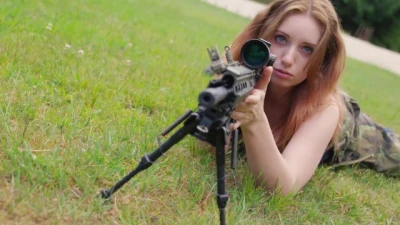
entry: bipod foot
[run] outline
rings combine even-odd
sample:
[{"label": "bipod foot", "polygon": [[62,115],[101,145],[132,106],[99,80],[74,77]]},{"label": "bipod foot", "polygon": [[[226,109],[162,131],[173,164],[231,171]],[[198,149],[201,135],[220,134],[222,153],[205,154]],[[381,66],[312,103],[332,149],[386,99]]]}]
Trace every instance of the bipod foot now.
[{"label": "bipod foot", "polygon": [[104,199],[109,199],[113,193],[114,193],[118,190],[126,183],[140,172],[148,168],[155,163],[157,159],[163,155],[174,145],[183,139],[187,135],[193,132],[196,128],[200,121],[200,116],[196,113],[189,114],[188,112],[183,116],[169,128],[164,132],[166,133],[175,127],[176,127],[178,122],[180,123],[183,119],[189,118],[185,122],[183,127],[182,127],[177,131],[154,151],[153,152],[142,157],[141,161],[137,167],[119,181],[112,187],[108,189],[104,189],[99,192],[98,196]]},{"label": "bipod foot", "polygon": [[97,195],[97,197],[99,197],[106,200],[110,200],[111,198],[112,193],[111,190],[107,189],[102,189],[104,190],[100,190],[100,191]]}]

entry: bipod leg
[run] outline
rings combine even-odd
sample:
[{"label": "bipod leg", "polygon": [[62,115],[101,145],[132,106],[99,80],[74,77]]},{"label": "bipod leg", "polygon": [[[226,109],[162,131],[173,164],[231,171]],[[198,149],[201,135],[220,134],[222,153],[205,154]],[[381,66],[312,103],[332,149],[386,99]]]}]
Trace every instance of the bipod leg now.
[{"label": "bipod leg", "polygon": [[220,217],[220,223],[221,225],[225,225],[226,224],[225,217],[225,210],[229,196],[226,192],[225,185],[225,146],[227,142],[227,138],[228,136],[226,128],[222,126],[220,126],[217,131],[216,134],[216,155],[217,177],[217,204],[219,209]]},{"label": "bipod leg", "polygon": [[233,132],[232,135],[233,135],[231,141],[231,154],[232,152],[231,159],[231,169],[234,170],[236,169],[237,164],[238,146],[238,129],[236,129],[231,132]]},{"label": "bipod leg", "polygon": [[114,192],[115,192],[131,179],[137,174],[151,166],[154,162],[172,147],[172,146],[180,141],[187,135],[195,130],[200,121],[200,118],[198,114],[193,113],[190,118],[186,121],[184,126],[177,131],[168,139],[162,144],[153,152],[142,157],[141,161],[137,167],[124,177],[111,188],[109,189],[104,189],[100,191],[100,196],[105,199],[109,199]]}]

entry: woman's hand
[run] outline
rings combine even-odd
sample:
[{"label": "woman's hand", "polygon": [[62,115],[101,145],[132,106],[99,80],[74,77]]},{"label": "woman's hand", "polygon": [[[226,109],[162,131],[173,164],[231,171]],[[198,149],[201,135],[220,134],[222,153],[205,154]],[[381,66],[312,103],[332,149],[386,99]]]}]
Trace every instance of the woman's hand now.
[{"label": "woman's hand", "polygon": [[231,115],[231,118],[235,119],[236,123],[230,128],[236,129],[240,126],[243,128],[255,123],[260,120],[265,116],[264,107],[264,101],[267,88],[270,81],[271,76],[272,72],[272,67],[267,67],[262,73],[260,78],[254,88],[250,94],[243,102],[239,103],[235,110]]}]

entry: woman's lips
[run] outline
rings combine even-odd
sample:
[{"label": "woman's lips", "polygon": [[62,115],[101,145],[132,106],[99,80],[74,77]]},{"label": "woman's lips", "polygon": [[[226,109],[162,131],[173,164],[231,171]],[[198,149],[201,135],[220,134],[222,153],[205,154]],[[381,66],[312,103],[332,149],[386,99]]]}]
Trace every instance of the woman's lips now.
[{"label": "woman's lips", "polygon": [[284,78],[289,78],[293,76],[293,75],[288,72],[287,71],[275,68],[273,69],[275,70],[273,70],[277,76]]}]

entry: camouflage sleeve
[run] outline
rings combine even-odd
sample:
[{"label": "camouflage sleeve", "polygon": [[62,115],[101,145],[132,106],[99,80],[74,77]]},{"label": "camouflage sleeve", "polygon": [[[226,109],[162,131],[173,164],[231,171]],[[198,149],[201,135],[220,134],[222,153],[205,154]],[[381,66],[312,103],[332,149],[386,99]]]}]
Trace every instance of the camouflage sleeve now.
[{"label": "camouflage sleeve", "polygon": [[400,177],[400,136],[389,129],[375,122],[366,114],[361,111],[359,106],[356,101],[344,92],[342,95],[346,107],[345,118],[340,128],[339,140],[335,147],[331,163],[335,166],[352,165],[357,164],[371,168],[388,175]]}]

